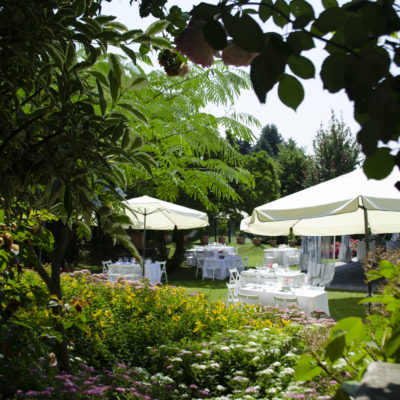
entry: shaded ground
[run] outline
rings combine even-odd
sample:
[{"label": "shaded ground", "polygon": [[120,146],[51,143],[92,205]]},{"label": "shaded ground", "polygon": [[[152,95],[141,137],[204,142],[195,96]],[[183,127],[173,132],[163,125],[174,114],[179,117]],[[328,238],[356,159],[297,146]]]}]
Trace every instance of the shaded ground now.
[{"label": "shaded ground", "polygon": [[[327,288],[331,289],[348,290],[360,291],[367,292],[367,286],[365,282],[366,277],[360,261],[358,261],[355,257],[351,262],[347,263],[336,263],[335,275],[333,280]],[[376,285],[373,283],[372,288]]]}]

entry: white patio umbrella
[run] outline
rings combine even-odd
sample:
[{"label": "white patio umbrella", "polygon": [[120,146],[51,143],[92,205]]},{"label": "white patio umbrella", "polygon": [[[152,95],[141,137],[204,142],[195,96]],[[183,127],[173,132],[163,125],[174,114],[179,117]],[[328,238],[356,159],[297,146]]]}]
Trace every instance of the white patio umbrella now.
[{"label": "white patio umbrella", "polygon": [[382,180],[368,179],[360,168],[354,171],[258,207],[254,209],[246,232],[269,236],[278,235],[288,235],[292,227],[294,235],[305,236],[329,236],[351,234],[365,234],[366,240],[366,248],[368,252],[368,227],[374,234],[385,233],[394,233],[400,231],[400,193],[394,185],[400,178],[400,171],[396,167],[388,177]]},{"label": "white patio umbrella", "polygon": [[357,170],[271,202],[254,209],[246,232],[269,236],[280,235],[288,235],[292,227],[294,235],[327,236],[365,233],[369,227],[372,233],[394,233],[400,231],[400,192],[393,185],[400,180],[400,174],[397,167],[388,177],[382,180],[367,179],[361,168]]},{"label": "white patio umbrella", "polygon": [[145,259],[146,230],[154,230],[193,229],[208,226],[208,216],[206,213],[154,198],[147,196],[142,196],[124,201],[123,203],[126,207],[125,213],[130,217],[132,229],[139,229],[144,231],[143,240],[143,259]]}]

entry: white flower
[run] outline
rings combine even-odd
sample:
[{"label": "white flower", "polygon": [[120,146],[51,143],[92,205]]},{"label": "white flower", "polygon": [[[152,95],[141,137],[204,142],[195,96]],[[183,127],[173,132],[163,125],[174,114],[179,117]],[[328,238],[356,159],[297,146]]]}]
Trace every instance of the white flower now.
[{"label": "white flower", "polygon": [[271,388],[266,392],[270,394],[275,394],[277,392],[276,388]]},{"label": "white flower", "polygon": [[275,373],[273,369],[271,368],[267,368],[263,370],[257,372],[256,375],[273,375]]},{"label": "white flower", "polygon": [[178,357],[174,357],[176,358],[173,358],[169,361],[174,362],[182,362],[182,359]]},{"label": "white flower", "polygon": [[287,367],[288,368],[284,368],[280,373],[279,376],[291,375],[295,372],[293,368]]},{"label": "white flower", "polygon": [[274,362],[271,366],[273,367],[277,367],[281,366],[281,363],[278,361]]},{"label": "white flower", "polygon": [[259,356],[256,356],[250,361],[256,363],[257,362],[261,359],[260,358]]},{"label": "white flower", "polygon": [[220,346],[220,350],[226,351],[230,351],[230,348],[227,346]]},{"label": "white flower", "polygon": [[259,345],[255,342],[251,341],[247,343],[249,346],[257,346]]},{"label": "white flower", "polygon": [[215,362],[214,362],[210,364],[210,367],[213,368],[219,368],[220,366],[220,364]]},{"label": "white flower", "polygon": [[225,387],[221,385],[217,385],[216,388],[216,390],[221,391],[225,390],[226,388]]}]

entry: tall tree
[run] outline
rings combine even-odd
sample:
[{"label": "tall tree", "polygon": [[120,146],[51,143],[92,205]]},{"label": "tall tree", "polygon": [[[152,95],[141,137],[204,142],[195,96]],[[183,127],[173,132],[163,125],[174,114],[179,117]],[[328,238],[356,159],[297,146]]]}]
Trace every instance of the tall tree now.
[{"label": "tall tree", "polygon": [[305,188],[305,173],[308,162],[304,148],[298,147],[296,143],[292,138],[287,143],[278,145],[279,150],[277,158],[279,179],[281,184],[280,191],[281,196],[285,196],[296,192]]},{"label": "tall tree", "polygon": [[253,149],[254,152],[263,151],[267,152],[271,157],[277,157],[279,150],[278,145],[284,142],[284,141],[275,124],[268,124],[262,128],[261,134],[255,145]]},{"label": "tall tree", "polygon": [[241,186],[239,193],[244,200],[243,206],[240,208],[250,214],[251,214],[254,208],[268,202],[278,198],[280,185],[279,181],[277,164],[273,158],[269,156],[267,152],[262,150],[246,157],[246,168],[254,178],[254,186],[250,191],[248,187]]},{"label": "tall tree", "polygon": [[342,118],[338,119],[332,110],[331,118],[326,128],[321,125],[313,141],[313,147],[315,155],[315,165],[319,182],[325,181],[349,172],[353,171],[360,162],[360,147],[352,135],[350,130],[345,124]]}]

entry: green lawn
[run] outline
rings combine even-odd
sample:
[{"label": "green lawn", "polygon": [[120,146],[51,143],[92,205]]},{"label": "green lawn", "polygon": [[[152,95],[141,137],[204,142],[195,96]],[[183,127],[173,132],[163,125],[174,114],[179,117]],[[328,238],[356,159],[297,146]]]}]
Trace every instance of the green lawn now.
[{"label": "green lawn", "polygon": [[[192,292],[199,291],[205,293],[207,297],[210,301],[215,301],[220,300],[225,302],[227,294],[226,281],[206,279],[202,281],[200,272],[198,278],[195,277],[196,268],[184,266],[174,271],[169,272],[168,282],[172,285],[185,287],[188,291]],[[331,316],[336,320],[350,316],[365,317],[365,306],[357,304],[361,299],[365,297],[365,293],[361,292],[347,291],[328,290],[328,297]],[[242,245],[235,245],[238,249],[240,255],[248,257],[248,261],[249,267],[253,267],[257,264],[263,264],[263,249],[271,247],[267,245],[256,246],[252,244],[244,244]]]}]

